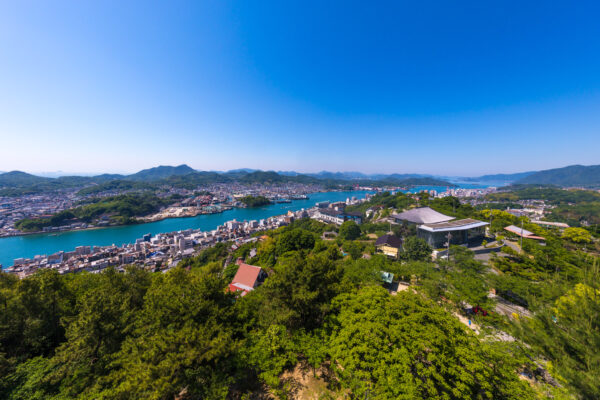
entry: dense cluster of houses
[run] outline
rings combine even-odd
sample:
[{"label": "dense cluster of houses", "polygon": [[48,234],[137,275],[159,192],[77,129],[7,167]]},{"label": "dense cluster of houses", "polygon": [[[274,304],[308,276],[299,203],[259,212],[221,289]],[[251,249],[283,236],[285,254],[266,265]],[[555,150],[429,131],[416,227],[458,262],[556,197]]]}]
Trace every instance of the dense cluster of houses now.
[{"label": "dense cluster of houses", "polygon": [[13,265],[5,269],[5,272],[14,273],[22,277],[28,276],[41,268],[54,268],[61,274],[82,271],[98,272],[110,266],[116,266],[122,268],[127,265],[137,265],[154,270],[167,270],[175,266],[182,260],[196,255],[201,251],[220,242],[231,242],[235,247],[258,239],[252,235],[256,232],[273,229],[289,224],[296,219],[309,217],[308,210],[301,210],[261,220],[243,221],[229,221],[211,231],[201,231],[196,229],[153,235],[148,234],[132,243],[120,246],[81,246],[71,251],[62,251],[49,255],[38,255],[32,258],[25,258],[15,259]]},{"label": "dense cluster of houses", "polygon": [[14,226],[16,222],[26,218],[36,218],[47,217],[64,210],[73,206],[77,200],[76,195],[72,192],[57,192],[57,193],[25,195],[17,197],[0,197],[0,237],[16,235],[20,233]]}]

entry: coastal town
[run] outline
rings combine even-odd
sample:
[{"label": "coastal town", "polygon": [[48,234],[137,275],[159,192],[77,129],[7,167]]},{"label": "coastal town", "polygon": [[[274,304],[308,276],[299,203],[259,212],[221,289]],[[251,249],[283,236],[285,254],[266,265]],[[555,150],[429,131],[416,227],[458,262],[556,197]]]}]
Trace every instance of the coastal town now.
[{"label": "coastal town", "polygon": [[[153,194],[162,199],[173,198],[173,202],[148,215],[139,216],[139,222],[150,222],[170,218],[187,217],[218,213],[238,207],[247,207],[239,200],[246,196],[262,196],[273,202],[286,202],[307,198],[307,194],[323,190],[320,186],[299,184],[279,185],[265,185],[261,184],[243,185],[234,183],[207,185],[191,189],[164,186]],[[26,232],[15,226],[18,222],[28,219],[32,220],[51,217],[63,211],[88,204],[99,199],[106,199],[124,195],[141,193],[137,190],[111,190],[90,194],[82,194],[80,190],[61,191],[37,194],[27,194],[19,196],[0,196],[0,238],[38,232]],[[61,232],[119,225],[111,219],[111,214],[107,213],[99,216],[92,222],[76,221],[68,221],[56,226],[43,227],[39,232]]]},{"label": "coastal town", "polygon": [[[204,185],[191,189],[164,186],[154,193],[160,199],[172,198],[173,201],[148,215],[136,216],[137,222],[151,222],[169,218],[192,217],[200,215],[219,213],[234,208],[247,207],[239,200],[247,196],[264,197],[274,203],[288,202],[301,199],[307,199],[309,194],[326,190],[322,185],[292,183],[283,185],[271,185],[263,184],[243,185],[236,183]],[[49,233],[114,226],[121,224],[113,219],[111,213],[100,214],[92,221],[72,220],[62,221],[58,225],[45,226],[37,231],[33,230],[25,231],[16,227],[20,221],[50,218],[58,213],[88,204],[101,199],[107,199],[124,195],[141,193],[137,190],[109,190],[91,194],[82,194],[81,189],[34,194],[26,194],[19,196],[0,196],[0,238],[42,232]],[[427,190],[433,197],[455,196],[461,198],[477,199],[495,190],[495,187],[474,189],[448,188],[444,191]],[[364,186],[355,186],[354,190],[367,191],[388,191],[407,190],[407,187],[397,186],[382,187]]]},{"label": "coastal town", "polygon": [[[147,234],[131,243],[106,246],[85,245],[48,255],[42,254],[29,258],[14,258],[13,265],[5,267],[4,271],[23,277],[30,275],[42,268],[56,269],[62,274],[82,271],[99,272],[111,265],[122,269],[127,265],[137,265],[150,270],[165,271],[176,266],[180,261],[197,255],[204,250],[218,243],[229,243],[233,248],[259,239],[259,232],[279,228],[299,219],[310,218],[329,224],[340,226],[344,222],[350,220],[360,224],[365,216],[370,217],[379,210],[371,207],[364,212],[347,211],[345,207],[358,205],[369,200],[373,195],[368,193],[360,200],[354,196],[338,202],[320,201],[313,207],[257,220],[242,221],[230,220],[212,230],[189,229],[152,235]],[[263,187],[239,189],[231,195],[229,187],[213,186],[209,192],[178,191],[179,195],[190,196],[141,220],[148,222],[168,218],[191,216],[224,211],[236,207],[245,207],[238,199],[245,196],[267,196],[272,201],[290,202],[299,199],[307,199],[306,188],[293,187],[270,189]],[[418,198],[425,194],[432,198],[442,198],[452,196],[474,206],[485,202],[484,196],[497,191],[496,187],[471,189],[448,189],[442,192],[425,189],[409,195]],[[506,208],[506,212],[516,216],[525,216],[538,221],[552,208],[542,200],[531,201],[517,201],[521,208],[516,209]],[[397,224],[403,219],[395,214],[377,219],[382,223]],[[46,200],[44,196],[39,196],[39,208],[29,207],[38,211],[46,210],[43,205]],[[86,228],[90,225],[77,226],[69,225],[61,229]],[[73,197],[66,197],[64,205],[73,205]],[[388,188],[391,195],[400,192],[397,188]],[[556,223],[540,221],[536,223],[548,226]],[[383,189],[374,192],[372,187],[359,189],[371,189],[371,193],[384,193]],[[469,224],[465,224],[465,229],[470,229]]]},{"label": "coastal town", "polygon": [[356,205],[368,200],[371,196],[367,194],[364,199],[349,198],[344,202],[331,203],[323,201],[314,207],[259,220],[243,221],[231,220],[211,231],[202,231],[198,229],[192,229],[155,235],[147,234],[132,243],[116,246],[79,246],[70,251],[62,251],[48,255],[37,255],[32,258],[16,258],[13,265],[4,269],[5,272],[16,274],[22,278],[32,274],[42,268],[52,268],[62,274],[82,271],[99,272],[111,265],[121,268],[127,265],[137,265],[153,271],[166,271],[176,266],[181,260],[195,256],[207,248],[219,243],[230,243],[233,248],[246,243],[257,241],[259,232],[278,228],[289,224],[295,220],[306,218],[313,218],[328,223],[327,216],[335,215],[342,219],[333,222],[340,224],[347,219],[356,217],[342,213],[346,205]]},{"label": "coastal town", "polygon": [[0,1],[1,97],[0,140],[0,400],[574,400],[600,399],[600,78],[600,2],[275,2],[187,1],[163,2],[39,1]]}]

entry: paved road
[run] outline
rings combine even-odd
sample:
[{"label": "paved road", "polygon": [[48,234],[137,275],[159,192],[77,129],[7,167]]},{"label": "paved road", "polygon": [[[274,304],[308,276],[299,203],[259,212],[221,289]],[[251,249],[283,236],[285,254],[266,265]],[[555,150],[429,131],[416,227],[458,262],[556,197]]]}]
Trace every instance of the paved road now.
[{"label": "paved road", "polygon": [[514,250],[518,253],[521,254],[523,251],[519,245],[518,243],[505,240],[504,243],[506,245]]}]

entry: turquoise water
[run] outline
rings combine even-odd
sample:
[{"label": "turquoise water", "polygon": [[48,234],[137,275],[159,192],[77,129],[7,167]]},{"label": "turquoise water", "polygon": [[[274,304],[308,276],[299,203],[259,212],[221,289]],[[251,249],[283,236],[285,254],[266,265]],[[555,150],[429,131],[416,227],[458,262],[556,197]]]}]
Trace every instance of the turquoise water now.
[{"label": "turquoise water", "polygon": [[84,245],[95,246],[120,245],[133,242],[147,233],[155,234],[189,229],[212,230],[227,221],[235,219],[239,221],[250,220],[258,220],[314,206],[318,202],[327,200],[332,201],[344,201],[349,197],[363,198],[367,192],[361,191],[350,191],[346,192],[330,192],[309,194],[309,200],[295,200],[290,203],[274,204],[258,208],[237,208],[218,214],[201,215],[194,217],[165,219],[160,221],[149,223],[90,230],[74,231],[55,234],[39,234],[4,238],[0,239],[0,264],[5,268],[12,265],[14,259],[22,257],[30,258],[36,255],[47,254],[52,254],[59,251],[73,251],[75,247]]},{"label": "turquoise water", "polygon": [[[319,201],[344,201],[349,197],[365,198],[366,191],[346,191],[339,192],[311,193],[308,200],[295,200],[291,203],[275,204],[258,208],[237,208],[218,214],[200,215],[195,217],[175,218],[149,223],[90,230],[75,231],[49,234],[39,234],[4,238],[0,238],[0,264],[5,268],[12,265],[14,259],[23,257],[31,258],[36,255],[51,254],[61,251],[72,251],[78,246],[105,246],[114,244],[118,246],[133,242],[147,233],[155,234],[189,229],[212,230],[230,220],[258,220],[300,209],[313,207]],[[447,187],[437,187],[429,186],[412,188],[410,192],[417,192],[421,190],[435,190],[439,192],[445,191]],[[475,188],[484,186],[464,184],[459,186],[465,188]]]}]

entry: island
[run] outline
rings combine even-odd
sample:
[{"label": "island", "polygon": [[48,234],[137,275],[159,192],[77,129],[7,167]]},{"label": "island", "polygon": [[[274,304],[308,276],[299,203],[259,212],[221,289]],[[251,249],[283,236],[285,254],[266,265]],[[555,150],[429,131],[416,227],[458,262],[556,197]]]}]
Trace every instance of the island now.
[{"label": "island", "polygon": [[48,216],[37,218],[24,218],[16,223],[15,227],[23,232],[29,232],[50,231],[54,228],[66,227],[74,229],[79,228],[86,228],[93,224],[94,226],[123,225],[138,223],[137,218],[155,212],[179,199],[179,196],[172,196],[161,198],[153,194],[133,194],[113,196],[103,198],[87,199],[88,203],[79,205]]},{"label": "island", "polygon": [[271,204],[271,201],[267,198],[263,196],[256,196],[248,195],[239,199],[240,202],[251,208],[260,207]]}]

